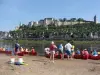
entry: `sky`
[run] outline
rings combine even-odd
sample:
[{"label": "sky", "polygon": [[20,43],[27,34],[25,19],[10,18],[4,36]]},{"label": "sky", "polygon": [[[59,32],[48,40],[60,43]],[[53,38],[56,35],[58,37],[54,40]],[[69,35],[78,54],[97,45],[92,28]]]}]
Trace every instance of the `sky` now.
[{"label": "sky", "polygon": [[97,19],[99,23],[100,21],[100,0],[0,0],[0,31],[5,31],[14,30],[16,26],[18,26],[20,22],[24,24],[26,24],[30,21],[38,21],[38,20],[50,17],[58,19],[61,18],[68,18],[66,19],[75,18],[84,18],[86,20],[93,20],[94,15],[97,15]]}]

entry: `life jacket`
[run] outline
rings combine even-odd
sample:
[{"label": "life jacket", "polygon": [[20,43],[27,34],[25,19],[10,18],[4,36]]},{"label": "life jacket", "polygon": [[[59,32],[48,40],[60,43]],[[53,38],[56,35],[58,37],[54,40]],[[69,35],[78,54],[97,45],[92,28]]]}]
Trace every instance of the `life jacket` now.
[{"label": "life jacket", "polygon": [[81,54],[79,50],[77,50],[76,54]]},{"label": "life jacket", "polygon": [[88,51],[84,51],[84,55],[88,55],[89,54]]},{"label": "life jacket", "polygon": [[58,47],[59,49],[62,48],[62,45],[59,45]]},{"label": "life jacket", "polygon": [[93,51],[93,55],[97,55],[99,54],[95,51]]},{"label": "life jacket", "polygon": [[33,48],[31,52],[34,53],[35,51]]},{"label": "life jacket", "polygon": [[56,45],[52,44],[50,46],[50,50],[52,51],[56,49],[57,48]]}]

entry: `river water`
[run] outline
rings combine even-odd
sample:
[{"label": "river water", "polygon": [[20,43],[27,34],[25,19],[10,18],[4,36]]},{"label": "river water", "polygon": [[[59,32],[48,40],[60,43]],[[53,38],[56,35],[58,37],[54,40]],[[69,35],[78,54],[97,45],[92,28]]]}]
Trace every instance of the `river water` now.
[{"label": "river water", "polygon": [[[98,44],[90,45],[89,43],[88,45],[82,44],[84,45],[81,44],[79,45],[75,45],[75,51],[76,49],[77,48],[82,49],[86,48],[90,50],[95,48],[96,49],[99,51],[100,51],[100,45]],[[49,47],[49,45],[48,44],[44,45],[45,44],[41,44],[37,45],[33,45],[33,46],[37,52],[39,56],[40,55],[44,55],[44,49],[45,47]],[[10,50],[14,50],[14,43],[12,42],[0,42],[0,47],[2,47],[6,48]],[[32,46],[28,44],[24,44],[20,46],[23,46],[21,47],[28,48],[30,50]]]},{"label": "river water", "polygon": [[6,48],[10,50],[14,50],[14,44],[9,42],[0,42],[0,48]]},{"label": "river water", "polygon": [[[34,47],[38,54],[39,55],[44,55],[44,48],[47,47],[42,44],[37,45],[27,44],[24,43],[19,45],[21,46],[19,47],[28,48],[30,51],[32,47]],[[15,43],[13,42],[0,42],[0,48],[4,48],[8,50],[14,51]]]}]

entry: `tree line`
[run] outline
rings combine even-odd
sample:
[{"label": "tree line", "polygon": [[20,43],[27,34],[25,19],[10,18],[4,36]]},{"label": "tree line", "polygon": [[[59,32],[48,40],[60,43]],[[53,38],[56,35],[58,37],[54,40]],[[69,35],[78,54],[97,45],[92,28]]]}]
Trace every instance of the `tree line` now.
[{"label": "tree line", "polygon": [[53,24],[47,25],[49,26],[44,25],[36,26],[32,25],[31,27],[27,25],[24,24],[20,26],[18,30],[9,31],[9,32],[13,39],[37,39],[35,38],[42,39],[72,39],[77,40],[82,39],[84,40],[89,39],[87,40],[92,39],[99,39],[100,35],[100,26],[99,22],[98,24],[96,24],[93,22],[89,23],[84,23],[82,24],[78,23],[80,24],[70,25],[65,25],[57,26]]}]

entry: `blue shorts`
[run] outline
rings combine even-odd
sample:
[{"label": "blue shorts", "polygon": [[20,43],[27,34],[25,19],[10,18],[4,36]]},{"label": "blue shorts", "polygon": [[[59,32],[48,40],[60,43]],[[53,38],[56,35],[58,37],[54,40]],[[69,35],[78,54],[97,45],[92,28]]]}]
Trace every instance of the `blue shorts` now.
[{"label": "blue shorts", "polygon": [[67,55],[71,56],[69,55],[71,55],[71,51],[67,50],[66,51]]}]

